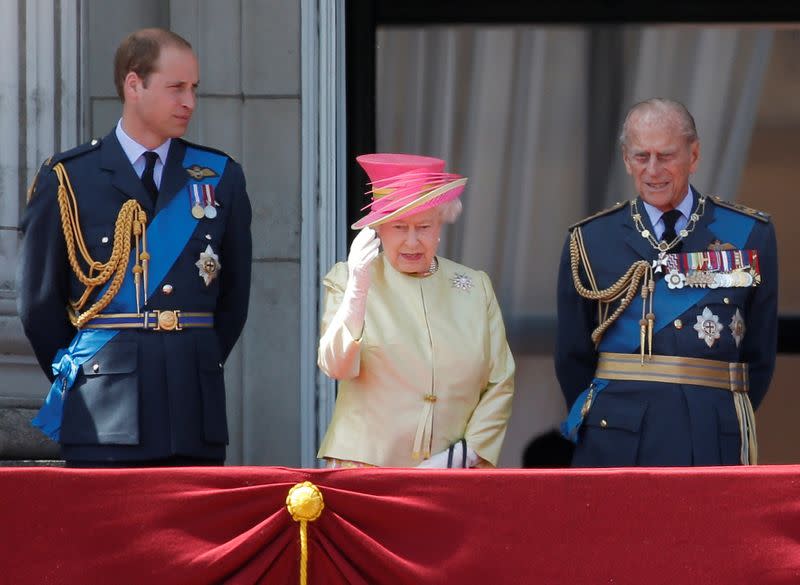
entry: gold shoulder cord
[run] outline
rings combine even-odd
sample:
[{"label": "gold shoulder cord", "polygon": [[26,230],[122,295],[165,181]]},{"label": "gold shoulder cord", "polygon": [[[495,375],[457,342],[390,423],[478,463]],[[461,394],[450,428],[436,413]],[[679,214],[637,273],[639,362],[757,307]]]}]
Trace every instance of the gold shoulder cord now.
[{"label": "gold shoulder cord", "polygon": [[[640,322],[640,342],[642,361],[644,361],[646,342],[648,349],[648,354],[652,356],[652,340],[655,317],[652,306],[655,287],[650,264],[645,260],[636,261],[628,269],[624,275],[608,288],[602,290],[598,290],[584,244],[580,227],[576,227],[572,232],[570,238],[570,255],[572,278],[576,290],[581,297],[598,301],[598,325],[591,334],[591,338],[597,348],[605,332],[627,308],[641,285],[641,295],[643,300],[642,315]],[[581,262],[589,279],[591,289],[585,287],[581,281],[580,274]],[[608,316],[610,305],[621,298],[619,306]]]},{"label": "gold shoulder cord", "polygon": [[[70,266],[78,279],[86,288],[79,300],[69,302],[68,313],[73,326],[79,329],[108,306],[121,287],[129,261],[131,246],[131,236],[135,237],[136,253],[133,270],[136,293],[137,312],[140,312],[140,290],[143,278],[144,290],[144,303],[148,302],[146,297],[149,256],[147,252],[145,227],[147,219],[146,214],[137,201],[132,199],[124,203],[117,217],[111,256],[107,262],[101,263],[92,259],[87,248],[80,228],[78,207],[74,191],[63,163],[58,163],[53,169],[58,178],[59,184],[57,195],[63,231],[66,243]],[[105,293],[85,311],[81,312],[95,288],[106,284],[111,281]],[[88,275],[83,271],[76,254],[76,246],[88,268]]]}]

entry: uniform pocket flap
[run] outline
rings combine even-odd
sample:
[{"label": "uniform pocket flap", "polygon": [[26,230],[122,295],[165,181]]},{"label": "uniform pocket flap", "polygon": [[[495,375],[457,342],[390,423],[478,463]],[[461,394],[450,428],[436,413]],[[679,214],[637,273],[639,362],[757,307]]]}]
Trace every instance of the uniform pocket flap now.
[{"label": "uniform pocket flap", "polygon": [[612,394],[601,393],[596,399],[587,416],[586,425],[595,427],[625,430],[631,432],[638,433],[647,407],[646,403],[621,398]]},{"label": "uniform pocket flap", "polygon": [[136,342],[128,341],[110,342],[104,347],[92,358],[82,364],[82,370],[84,375],[88,377],[101,375],[118,374],[126,374],[135,372],[137,365],[137,354],[138,348]]}]

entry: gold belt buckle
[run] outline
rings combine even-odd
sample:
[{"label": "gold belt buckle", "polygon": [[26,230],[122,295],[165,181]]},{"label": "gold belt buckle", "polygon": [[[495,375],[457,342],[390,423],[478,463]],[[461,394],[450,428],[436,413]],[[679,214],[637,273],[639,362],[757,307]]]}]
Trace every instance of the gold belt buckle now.
[{"label": "gold belt buckle", "polygon": [[159,331],[171,331],[175,330],[179,331],[182,330],[179,320],[180,314],[180,310],[165,310],[163,311],[155,310],[157,322],[157,324],[154,330]]}]

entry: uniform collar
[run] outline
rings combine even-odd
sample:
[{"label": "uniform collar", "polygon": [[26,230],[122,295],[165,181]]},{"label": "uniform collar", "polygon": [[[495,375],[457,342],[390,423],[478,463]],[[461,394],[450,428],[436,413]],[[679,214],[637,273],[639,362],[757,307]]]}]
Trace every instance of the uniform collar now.
[{"label": "uniform collar", "polygon": [[[681,212],[683,217],[688,220],[692,212],[694,199],[691,186],[688,186],[687,192],[679,205],[675,209]],[[661,218],[664,212],[641,199],[642,204],[646,211],[651,222],[651,226],[655,226]]]},{"label": "uniform collar", "polygon": [[166,163],[168,151],[172,140],[168,139],[155,149],[148,149],[140,144],[126,133],[122,126],[122,121],[121,117],[117,124],[115,132],[117,138],[127,158],[132,165],[141,157],[143,153],[151,150],[157,153],[162,164]]}]

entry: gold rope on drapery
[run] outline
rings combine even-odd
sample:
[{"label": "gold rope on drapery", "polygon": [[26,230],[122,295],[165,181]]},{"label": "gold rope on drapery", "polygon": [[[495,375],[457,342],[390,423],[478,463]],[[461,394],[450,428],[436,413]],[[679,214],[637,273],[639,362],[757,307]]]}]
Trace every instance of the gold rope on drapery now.
[{"label": "gold rope on drapery", "polygon": [[308,521],[315,521],[321,514],[324,508],[324,502],[320,489],[311,482],[306,481],[295,485],[289,490],[286,501],[287,508],[294,521],[300,522],[300,534],[301,552],[299,578],[300,585],[307,585],[308,579],[307,572],[308,556],[307,525]]}]

